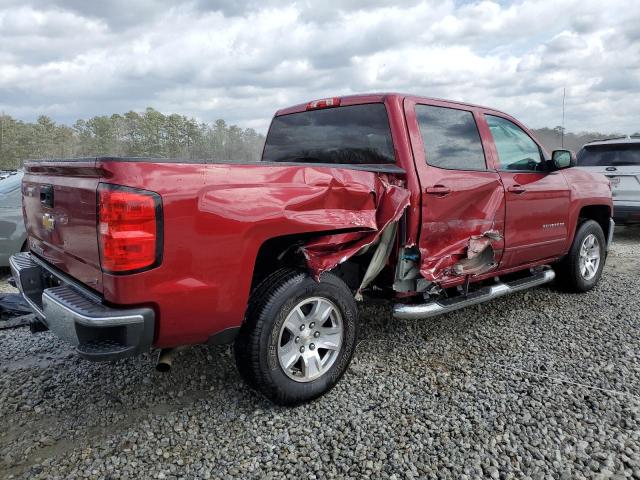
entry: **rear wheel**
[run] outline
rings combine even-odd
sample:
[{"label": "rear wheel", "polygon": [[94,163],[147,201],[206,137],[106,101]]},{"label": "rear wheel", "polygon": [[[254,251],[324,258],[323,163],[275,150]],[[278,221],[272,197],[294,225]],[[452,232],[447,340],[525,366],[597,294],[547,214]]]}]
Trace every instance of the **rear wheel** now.
[{"label": "rear wheel", "polygon": [[590,290],[598,283],[604,267],[606,255],[606,242],[601,226],[593,220],[587,220],[578,226],[571,249],[566,257],[555,268],[559,286],[570,291],[583,292]]},{"label": "rear wheel", "polygon": [[236,361],[241,374],[249,384],[277,404],[294,405],[309,401],[325,393],[334,386],[347,369],[355,348],[357,335],[357,307],[351,292],[341,279],[330,273],[323,274],[318,283],[301,270],[283,269],[271,275],[256,288],[252,297],[245,322],[236,341],[235,347]]}]

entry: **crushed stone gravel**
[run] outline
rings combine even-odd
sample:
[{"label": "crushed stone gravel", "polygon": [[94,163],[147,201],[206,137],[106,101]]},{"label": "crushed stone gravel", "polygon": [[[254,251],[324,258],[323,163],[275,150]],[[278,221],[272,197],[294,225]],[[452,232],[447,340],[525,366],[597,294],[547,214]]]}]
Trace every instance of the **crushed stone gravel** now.
[{"label": "crushed stone gravel", "polygon": [[[154,354],[107,364],[87,363],[49,332],[32,335],[24,328],[0,331],[0,478],[93,478],[97,479],[140,478],[380,478],[605,479],[640,478],[640,275],[640,228],[618,228],[601,284],[588,294],[565,294],[548,285],[426,321],[392,321],[387,304],[365,304],[361,311],[361,339],[348,373],[331,392],[311,404],[289,409],[273,406],[247,387],[236,372],[230,348],[197,346],[179,353],[169,375],[154,371]],[[0,282],[0,292],[9,289]]]}]

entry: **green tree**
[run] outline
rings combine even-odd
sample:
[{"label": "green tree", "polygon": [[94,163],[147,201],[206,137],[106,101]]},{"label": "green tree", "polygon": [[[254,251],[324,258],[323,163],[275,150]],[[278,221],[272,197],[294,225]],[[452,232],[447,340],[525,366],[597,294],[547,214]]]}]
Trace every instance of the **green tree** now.
[{"label": "green tree", "polygon": [[172,158],[203,159],[211,162],[259,160],[265,137],[252,129],[243,129],[235,125],[230,125],[220,118],[211,125],[179,114],[166,115],[150,107],[143,112],[130,111],[123,114],[106,115],[77,120],[72,126],[58,124],[46,116],[41,116],[34,122],[26,122],[15,119],[8,115],[0,114],[0,169],[17,168],[27,159],[81,157],[109,155],[117,156],[166,157]]}]

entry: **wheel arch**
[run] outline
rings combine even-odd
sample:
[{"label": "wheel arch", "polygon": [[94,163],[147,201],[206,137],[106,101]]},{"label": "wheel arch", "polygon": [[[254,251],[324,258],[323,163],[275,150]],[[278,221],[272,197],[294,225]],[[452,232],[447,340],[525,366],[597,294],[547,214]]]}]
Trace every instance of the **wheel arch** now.
[{"label": "wheel arch", "polygon": [[569,233],[564,251],[568,253],[568,252],[572,245],[579,225],[588,220],[594,220],[600,225],[604,233],[605,239],[609,239],[610,229],[610,220],[612,213],[611,206],[606,204],[595,204],[591,203],[580,206],[580,208],[575,210],[570,220],[569,229]]},{"label": "wheel arch", "polygon": [[575,227],[587,220],[594,220],[600,225],[604,233],[605,239],[609,237],[609,230],[611,227],[609,219],[611,218],[612,212],[610,206],[606,205],[586,205],[581,208],[578,215],[578,221]]},{"label": "wheel arch", "polygon": [[[254,264],[250,292],[253,292],[263,279],[279,268],[290,267],[307,270],[306,260],[300,248],[315,238],[336,233],[345,233],[345,230],[330,231],[290,234],[272,237],[264,241],[259,247]],[[357,289],[363,273],[359,263],[352,257],[330,271],[342,279],[353,290]]]}]

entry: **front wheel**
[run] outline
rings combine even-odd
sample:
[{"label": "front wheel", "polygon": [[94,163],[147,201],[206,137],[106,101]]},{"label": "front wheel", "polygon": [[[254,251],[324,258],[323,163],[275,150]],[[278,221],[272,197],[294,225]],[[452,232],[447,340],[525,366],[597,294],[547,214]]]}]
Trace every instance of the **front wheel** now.
[{"label": "front wheel", "polygon": [[598,282],[602,274],[606,257],[606,242],[602,228],[596,221],[588,220],[578,226],[569,254],[555,267],[559,286],[570,291],[579,292],[585,292],[592,289]]},{"label": "front wheel", "polygon": [[357,307],[351,292],[341,279],[330,273],[323,274],[318,283],[302,271],[293,269],[282,269],[269,276],[254,290],[245,321],[235,344],[235,352],[238,369],[247,382],[275,403],[283,405],[295,405],[307,402],[325,393],[332,388],[345,372],[355,349],[357,334]]}]

